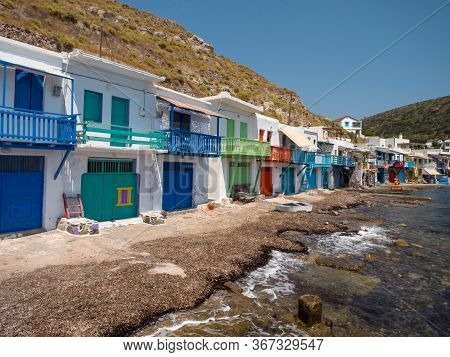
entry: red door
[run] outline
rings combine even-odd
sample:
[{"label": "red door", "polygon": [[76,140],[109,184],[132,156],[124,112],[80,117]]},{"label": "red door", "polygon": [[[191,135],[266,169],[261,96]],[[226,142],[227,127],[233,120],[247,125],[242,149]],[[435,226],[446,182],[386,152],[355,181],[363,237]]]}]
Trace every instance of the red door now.
[{"label": "red door", "polygon": [[273,192],[272,183],[272,167],[262,167],[261,170],[261,177],[260,188],[261,194],[265,195],[266,196],[272,196]]},{"label": "red door", "polygon": [[392,170],[390,170],[389,173],[389,181],[390,183],[394,183],[395,179],[396,176],[394,171]]}]

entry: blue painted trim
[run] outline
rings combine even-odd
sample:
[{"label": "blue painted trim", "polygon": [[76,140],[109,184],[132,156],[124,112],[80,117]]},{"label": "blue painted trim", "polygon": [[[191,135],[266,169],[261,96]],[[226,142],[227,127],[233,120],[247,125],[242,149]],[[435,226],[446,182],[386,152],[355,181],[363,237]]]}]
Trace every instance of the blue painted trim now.
[{"label": "blue painted trim", "polygon": [[56,180],[58,177],[62,168],[66,161],[69,155],[72,150],[67,150],[60,164],[59,165],[57,170],[54,176],[54,180]]},{"label": "blue painted trim", "polygon": [[217,121],[216,127],[217,125],[216,136],[219,137],[220,137],[220,117],[216,117]]},{"label": "blue painted trim", "polygon": [[55,144],[47,143],[21,142],[1,141],[0,139],[0,147],[7,148],[33,149],[46,150],[56,150],[60,151],[69,150],[74,150],[76,145],[77,144]]},{"label": "blue painted trim", "polygon": [[48,112],[32,110],[24,109],[20,109],[13,107],[0,105],[0,109],[8,109],[13,111],[27,113],[32,114],[47,115],[53,115],[63,118],[77,117],[81,114],[74,114],[72,115],[68,114],[64,114],[52,112]]},{"label": "blue painted trim", "polygon": [[71,116],[73,116],[74,108],[74,81],[75,80],[71,79]]},{"label": "blue painted trim", "polygon": [[2,105],[5,106],[6,102],[6,85],[7,69],[6,64],[3,64],[3,79],[2,88]]},{"label": "blue painted trim", "polygon": [[170,105],[170,122],[169,126],[170,130],[173,130],[174,128],[174,107],[171,103]]}]

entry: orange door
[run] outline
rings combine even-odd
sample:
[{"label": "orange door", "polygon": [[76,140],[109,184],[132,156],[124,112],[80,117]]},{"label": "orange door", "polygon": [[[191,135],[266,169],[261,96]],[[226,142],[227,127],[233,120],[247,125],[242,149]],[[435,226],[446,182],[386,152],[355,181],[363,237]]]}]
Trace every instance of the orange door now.
[{"label": "orange door", "polygon": [[261,170],[261,183],[260,188],[261,194],[268,196],[270,196],[273,194],[272,181],[272,167],[262,167]]}]

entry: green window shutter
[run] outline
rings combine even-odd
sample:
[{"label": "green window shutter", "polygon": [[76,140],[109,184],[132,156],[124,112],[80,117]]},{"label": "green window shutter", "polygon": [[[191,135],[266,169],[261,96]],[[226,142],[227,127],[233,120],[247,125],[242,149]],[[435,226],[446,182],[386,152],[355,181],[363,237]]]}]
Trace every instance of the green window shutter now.
[{"label": "green window shutter", "polygon": [[234,120],[230,119],[227,119],[227,131],[226,135],[228,138],[232,138],[235,137],[235,124]]},{"label": "green window shutter", "polygon": [[240,125],[240,138],[245,139],[249,138],[248,137],[248,124],[246,123],[241,122]]},{"label": "green window shutter", "polygon": [[94,92],[85,90],[84,95],[84,104],[83,117],[83,121],[102,122],[102,101],[103,97],[101,93]]}]

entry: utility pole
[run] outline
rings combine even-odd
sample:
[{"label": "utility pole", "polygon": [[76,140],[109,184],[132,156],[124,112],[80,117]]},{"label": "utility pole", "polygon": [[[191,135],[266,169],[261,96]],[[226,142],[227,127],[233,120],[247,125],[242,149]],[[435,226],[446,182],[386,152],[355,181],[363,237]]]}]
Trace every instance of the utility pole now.
[{"label": "utility pole", "polygon": [[100,22],[101,20],[100,27],[100,44],[99,53],[99,57],[102,57],[102,50],[103,34],[103,16],[100,16]]},{"label": "utility pole", "polygon": [[290,97],[289,110],[288,121],[288,125],[292,124],[291,123],[291,114],[292,104],[293,94],[291,91]]}]

